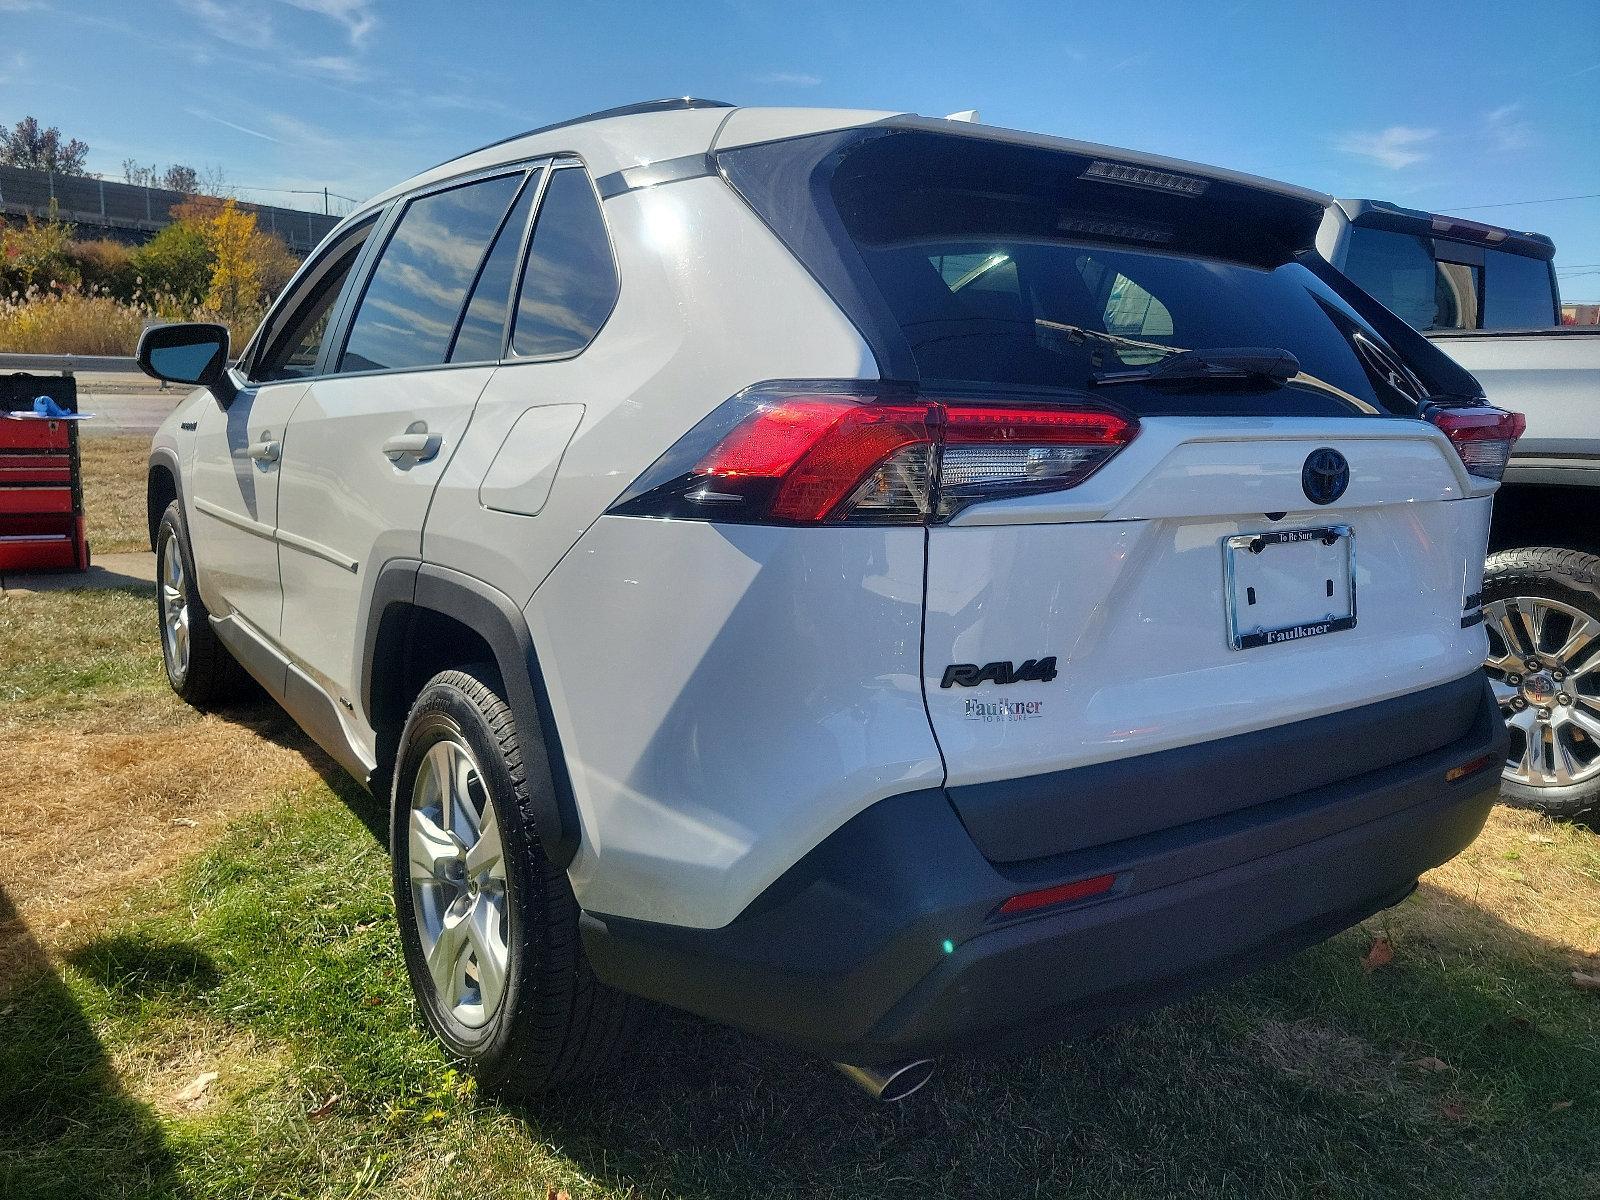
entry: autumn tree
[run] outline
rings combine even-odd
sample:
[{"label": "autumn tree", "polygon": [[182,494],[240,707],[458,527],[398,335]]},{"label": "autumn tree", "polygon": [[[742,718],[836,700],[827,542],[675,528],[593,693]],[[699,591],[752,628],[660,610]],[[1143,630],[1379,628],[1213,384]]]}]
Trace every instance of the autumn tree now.
[{"label": "autumn tree", "polygon": [[18,121],[12,129],[0,128],[0,164],[49,171],[67,175],[84,175],[89,146],[76,138],[64,142],[60,131],[57,127],[42,128],[36,118],[28,116]]},{"label": "autumn tree", "polygon": [[241,210],[233,199],[228,199],[206,227],[206,237],[213,256],[211,284],[207,299],[210,306],[227,315],[233,316],[259,303],[262,288],[260,262],[256,252],[256,217],[254,213]]}]

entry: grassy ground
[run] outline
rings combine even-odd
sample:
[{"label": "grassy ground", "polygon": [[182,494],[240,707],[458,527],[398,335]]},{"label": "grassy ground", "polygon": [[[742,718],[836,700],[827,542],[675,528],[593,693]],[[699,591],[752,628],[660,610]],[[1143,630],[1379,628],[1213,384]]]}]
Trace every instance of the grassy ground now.
[{"label": "grassy ground", "polygon": [[146,477],[144,468],[150,445],[149,438],[124,436],[88,436],[80,438],[80,455],[83,473],[89,539],[94,553],[150,550],[148,528],[146,522]]},{"label": "grassy ground", "polygon": [[[789,1196],[1600,1196],[1600,994],[1574,986],[1573,969],[1600,970],[1600,839],[1592,829],[1501,810],[1469,853],[1436,873],[1400,908],[1263,974],[1122,1028],[1013,1062],[951,1061],[925,1093],[898,1107],[874,1106],[825,1068],[683,1016],[660,1015],[616,1077],[529,1109],[482,1099],[416,1027],[392,926],[379,806],[343,780],[269,707],[201,718],[174,703],[161,681],[147,595],[112,592],[0,599],[0,795],[0,1132],[0,1196],[441,1196],[702,1197]],[[1367,971],[1362,961],[1380,934],[1395,948],[1392,963]]]}]

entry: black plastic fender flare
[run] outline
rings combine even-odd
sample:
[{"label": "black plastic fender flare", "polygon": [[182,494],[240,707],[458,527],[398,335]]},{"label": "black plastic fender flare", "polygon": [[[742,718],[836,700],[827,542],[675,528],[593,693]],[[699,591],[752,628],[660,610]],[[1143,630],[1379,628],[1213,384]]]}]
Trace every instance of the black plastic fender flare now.
[{"label": "black plastic fender flare", "polygon": [[[396,559],[382,565],[374,582],[365,625],[359,692],[367,721],[375,728],[376,699],[395,663],[379,661],[379,649],[393,633],[392,620],[420,609],[437,612],[460,622],[482,636],[493,652],[506,692],[505,698],[516,718],[533,818],[545,854],[556,866],[565,868],[575,856],[581,837],[577,807],[542,671],[524,615],[508,596],[482,581],[455,570],[410,559]],[[409,625],[401,645],[409,645]],[[386,636],[385,621],[392,623]]]}]

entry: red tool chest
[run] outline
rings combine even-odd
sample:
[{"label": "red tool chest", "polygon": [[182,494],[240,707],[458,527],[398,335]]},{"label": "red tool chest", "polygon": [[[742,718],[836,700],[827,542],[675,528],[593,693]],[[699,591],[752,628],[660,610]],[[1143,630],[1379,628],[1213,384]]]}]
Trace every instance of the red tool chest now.
[{"label": "red tool chest", "polygon": [[[35,396],[49,396],[62,411],[77,412],[75,380],[69,375],[0,374],[0,572],[48,569],[88,569],[89,553],[85,532],[77,424],[70,420],[45,420],[32,417]],[[31,414],[20,420],[11,413]]]}]

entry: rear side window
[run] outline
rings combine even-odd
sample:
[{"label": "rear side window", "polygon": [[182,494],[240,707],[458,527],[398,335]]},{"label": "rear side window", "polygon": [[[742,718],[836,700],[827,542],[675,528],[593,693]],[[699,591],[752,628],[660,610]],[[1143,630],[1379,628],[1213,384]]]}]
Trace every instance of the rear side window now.
[{"label": "rear side window", "polygon": [[538,212],[519,292],[512,339],[513,353],[527,357],[574,354],[586,346],[608,317],[618,295],[618,281],[598,197],[582,167],[554,169]]},{"label": "rear side window", "polygon": [[1546,328],[1555,323],[1555,292],[1549,264],[1541,258],[1393,230],[1356,226],[1351,229],[1344,270],[1354,281],[1413,327],[1425,331]]},{"label": "rear side window", "polygon": [[521,173],[484,180],[411,200],[381,255],[356,312],[338,368],[342,372],[411,368],[445,363],[467,294],[523,178]]},{"label": "rear side window", "polygon": [[539,174],[535,173],[523,189],[505,220],[472,291],[450,354],[451,362],[471,362],[497,360],[501,355],[513,282],[531,207],[538,190]]}]

